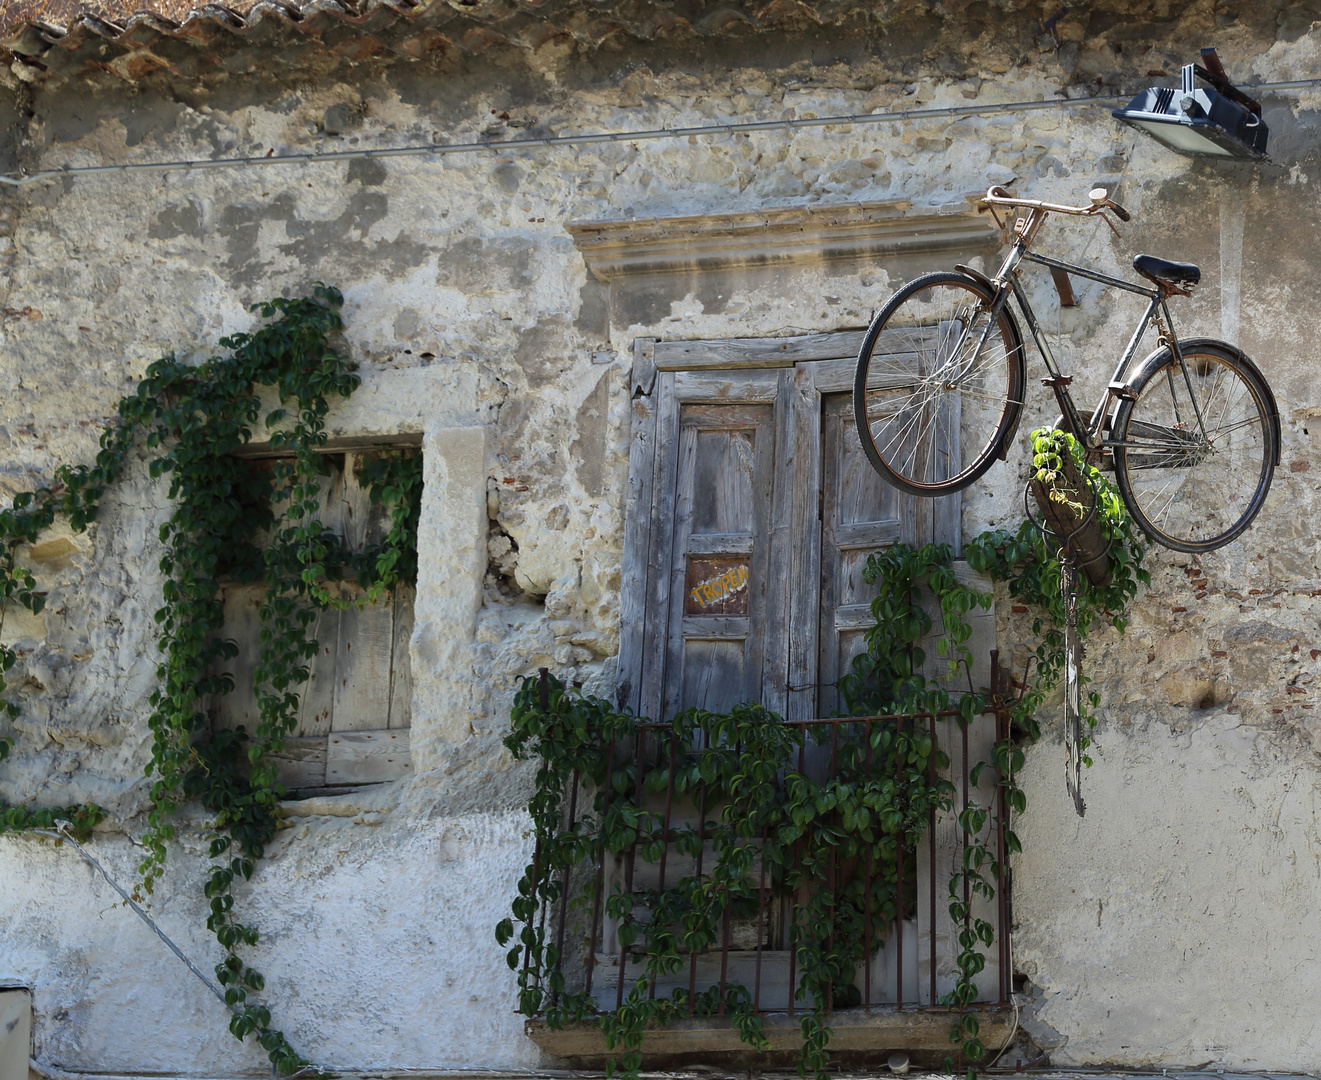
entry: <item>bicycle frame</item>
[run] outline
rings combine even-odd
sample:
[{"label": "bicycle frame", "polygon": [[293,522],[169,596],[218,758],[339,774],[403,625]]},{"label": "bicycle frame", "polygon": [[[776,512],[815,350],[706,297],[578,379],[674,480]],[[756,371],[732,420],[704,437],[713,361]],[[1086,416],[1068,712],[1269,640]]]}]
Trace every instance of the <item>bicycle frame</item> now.
[{"label": "bicycle frame", "polygon": [[[1188,384],[1198,427],[1205,438],[1205,425],[1173,329],[1173,323],[1166,303],[1168,292],[1160,287],[1146,287],[1080,266],[1031,252],[1028,247],[1048,212],[1045,208],[1032,208],[1016,229],[1018,236],[991,284],[997,294],[991,310],[992,321],[999,315],[1012,292],[1050,376],[1042,381],[1054,391],[1061,409],[1064,429],[1074,435],[1090,451],[1095,452],[1121,444],[1104,438],[1105,419],[1122,399],[1135,396],[1126,378],[1142,338],[1152,325],[1156,326],[1159,340],[1172,351]],[[1022,262],[1031,262],[1147,297],[1148,304],[1102,396],[1085,424],[1068,389],[1072,377],[1062,373],[1025,292],[1019,274]]]},{"label": "bicycle frame", "polygon": [[[1168,300],[1186,294],[1201,278],[1197,267],[1141,254],[1133,262],[1143,285],[1029,250],[1048,215],[1132,217],[1100,187],[1087,193],[1091,205],[1072,207],[1021,198],[992,186],[980,204],[1006,233],[1007,253],[994,277],[964,265],[914,278],[895,293],[873,319],[861,345],[854,378],[853,417],[864,453],[883,478],[910,495],[937,497],[965,489],[1010,453],[1026,396],[1025,346],[1030,335],[1047,368],[1042,383],[1054,392],[1062,415],[1055,425],[1074,436],[1090,464],[1114,469],[1118,493],[1145,534],[1172,549],[1194,553],[1215,550],[1244,533],[1264,505],[1280,455],[1279,411],[1269,386],[1256,365],[1234,344],[1208,339],[1177,340]],[[1081,414],[1028,295],[1022,270],[1029,263],[1049,269],[1064,303],[1072,303],[1069,275],[1143,297],[1146,305],[1092,413]],[[1138,354],[1143,338],[1154,326],[1159,343],[1148,353]],[[1028,334],[1012,313],[1015,298]],[[996,210],[1012,208],[1016,214],[1003,221]]]}]

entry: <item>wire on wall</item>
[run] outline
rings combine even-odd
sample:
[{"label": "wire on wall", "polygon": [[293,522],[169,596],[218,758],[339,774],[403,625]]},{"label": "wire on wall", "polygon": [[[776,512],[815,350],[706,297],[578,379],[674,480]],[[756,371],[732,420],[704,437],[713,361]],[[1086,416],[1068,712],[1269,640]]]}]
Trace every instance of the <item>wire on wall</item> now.
[{"label": "wire on wall", "polygon": [[[473,153],[500,153],[549,147],[563,147],[762,132],[785,131],[845,125],[900,123],[942,118],[955,118],[1085,107],[1129,100],[1128,93],[1096,96],[852,114],[666,128],[458,143],[435,143],[414,146],[177,161],[88,166],[70,166],[23,175],[0,174],[0,186],[14,189],[73,176],[204,170],[305,164],[402,157],[434,157]],[[1246,93],[1321,88],[1321,79],[1303,79],[1241,87]]]}]

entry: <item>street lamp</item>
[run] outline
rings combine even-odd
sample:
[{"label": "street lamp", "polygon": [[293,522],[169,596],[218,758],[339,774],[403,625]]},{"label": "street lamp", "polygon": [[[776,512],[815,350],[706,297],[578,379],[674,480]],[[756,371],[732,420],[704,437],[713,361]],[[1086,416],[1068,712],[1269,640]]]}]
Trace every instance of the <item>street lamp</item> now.
[{"label": "street lamp", "polygon": [[[1151,88],[1142,92],[1125,107],[1111,112],[1115,118],[1146,132],[1175,151],[1188,156],[1210,156],[1259,160],[1265,158],[1268,130],[1262,119],[1260,104],[1230,84],[1214,48],[1200,50],[1207,67],[1191,64],[1182,67],[1182,89]],[[1211,87],[1198,90],[1194,77],[1199,77]]]}]

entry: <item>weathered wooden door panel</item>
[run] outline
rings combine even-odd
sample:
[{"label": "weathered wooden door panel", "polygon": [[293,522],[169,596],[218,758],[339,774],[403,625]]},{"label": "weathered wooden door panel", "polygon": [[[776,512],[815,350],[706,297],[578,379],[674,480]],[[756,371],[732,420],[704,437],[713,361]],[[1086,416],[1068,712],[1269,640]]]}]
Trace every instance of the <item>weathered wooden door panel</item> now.
[{"label": "weathered wooden door panel", "polygon": [[[621,701],[649,717],[664,718],[689,705],[720,710],[746,700],[766,701],[767,683],[783,697],[784,665],[772,659],[785,633],[789,492],[784,476],[793,464],[782,443],[789,379],[783,372],[739,371],[662,373],[656,378],[653,402],[640,403],[631,466],[628,542],[625,555],[625,620],[621,635]],[[646,515],[647,535],[641,536],[639,515]],[[635,475],[650,465],[650,478]]]},{"label": "weathered wooden door panel", "polygon": [[222,590],[224,605],[224,635],[234,640],[238,646],[238,656],[218,666],[232,676],[235,689],[228,694],[218,696],[213,707],[213,722],[217,728],[236,729],[242,726],[251,734],[260,720],[253,686],[258,663],[260,626],[259,609],[265,598],[265,588],[258,585],[229,585]]},{"label": "weathered wooden door panel", "polygon": [[391,602],[393,606],[393,638],[391,648],[389,707],[389,729],[408,729],[411,725],[411,710],[413,694],[413,683],[411,671],[411,640],[414,628],[415,589],[402,586],[396,590]]},{"label": "weathered wooden door panel", "polygon": [[399,778],[411,772],[409,729],[349,732],[332,732],[327,739],[326,780],[329,785],[340,785],[381,782]]},{"label": "weathered wooden door panel", "polygon": [[848,671],[853,657],[865,650],[864,631],[872,625],[870,605],[877,588],[864,582],[863,574],[869,555],[898,541],[912,542],[915,521],[910,505],[914,501],[883,481],[864,457],[853,423],[851,394],[831,393],[822,397],[823,477],[822,481],[820,643],[818,712],[828,716],[841,706],[834,683]]},{"label": "weathered wooden door panel", "polygon": [[684,642],[682,695],[674,699],[674,710],[694,706],[713,712],[725,712],[735,705],[756,697],[756,689],[752,684],[747,641],[709,640],[698,638]]},{"label": "weathered wooden door panel", "polygon": [[764,652],[769,538],[768,528],[775,463],[773,404],[679,404],[679,435],[670,595],[677,600],[670,610],[666,667],[669,672],[660,710],[665,717],[689,705],[720,712],[739,702],[759,698]]}]

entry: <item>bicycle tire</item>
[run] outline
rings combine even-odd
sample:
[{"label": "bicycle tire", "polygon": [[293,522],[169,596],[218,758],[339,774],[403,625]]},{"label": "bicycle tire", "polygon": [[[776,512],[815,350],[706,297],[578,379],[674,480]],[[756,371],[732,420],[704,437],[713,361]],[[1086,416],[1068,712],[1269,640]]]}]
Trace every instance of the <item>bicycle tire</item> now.
[{"label": "bicycle tire", "polygon": [[959,272],[935,272],[918,277],[898,290],[875,317],[864,339],[854,377],[854,417],[862,447],[870,463],[891,485],[914,496],[935,497],[954,493],[972,484],[988,470],[1014,426],[1023,402],[1024,372],[1023,349],[1018,329],[1006,306],[991,323],[992,292],[976,278]]},{"label": "bicycle tire", "polygon": [[1278,454],[1278,417],[1271,391],[1250,360],[1226,343],[1200,340],[1180,344],[1184,370],[1166,347],[1150,356],[1132,383],[1133,398],[1123,400],[1116,411],[1112,443],[1117,484],[1129,512],[1149,538],[1171,549],[1193,553],[1208,552],[1232,542],[1250,526],[1266,500]]}]

